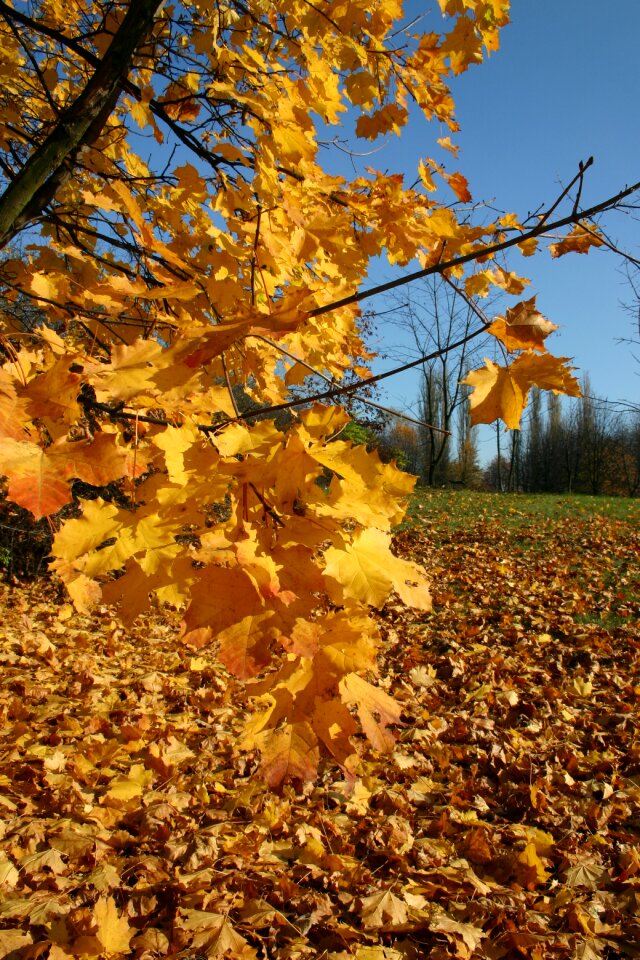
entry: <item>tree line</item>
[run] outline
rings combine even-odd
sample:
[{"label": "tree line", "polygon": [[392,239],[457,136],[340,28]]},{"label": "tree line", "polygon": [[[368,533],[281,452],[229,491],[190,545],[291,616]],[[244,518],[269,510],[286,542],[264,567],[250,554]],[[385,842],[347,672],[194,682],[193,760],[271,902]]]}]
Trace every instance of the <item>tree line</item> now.
[{"label": "tree line", "polygon": [[545,403],[538,391],[533,391],[527,425],[524,431],[511,437],[506,450],[495,456],[485,473],[485,483],[493,489],[532,492],[603,494],[637,496],[640,492],[640,410],[631,405],[614,404],[592,394],[588,376],[582,383],[583,397],[568,404],[562,404],[558,396],[550,394]]},{"label": "tree line", "polygon": [[[640,410],[631,405],[614,404],[592,395],[588,376],[582,383],[583,396],[569,403],[553,393],[544,398],[539,391],[533,391],[526,420],[521,431],[505,433],[502,424],[496,425],[496,453],[486,467],[480,467],[476,431],[470,426],[467,406],[458,406],[452,432],[443,434],[430,425],[415,426],[390,417],[378,430],[359,428],[358,439],[377,447],[383,459],[395,459],[402,468],[417,475],[422,484],[428,486],[460,486],[504,492],[551,493],[634,496],[640,495]],[[421,398],[438,396],[432,381],[424,377]]]}]

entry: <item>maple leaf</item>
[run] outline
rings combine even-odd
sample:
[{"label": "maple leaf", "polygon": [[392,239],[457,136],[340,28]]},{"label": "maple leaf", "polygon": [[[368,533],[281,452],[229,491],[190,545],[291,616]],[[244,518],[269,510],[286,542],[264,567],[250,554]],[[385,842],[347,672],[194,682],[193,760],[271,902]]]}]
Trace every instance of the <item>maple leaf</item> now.
[{"label": "maple leaf", "polygon": [[185,614],[183,626],[183,635],[185,642],[189,641],[196,631],[202,631],[208,638],[240,623],[244,618],[256,616],[262,612],[264,604],[252,580],[243,569],[212,566],[203,570],[191,592],[191,601]]},{"label": "maple leaf", "polygon": [[71,493],[69,485],[64,475],[60,475],[59,466],[50,460],[38,445],[24,440],[13,440],[9,438],[0,441],[0,456],[2,467],[9,479],[8,491],[11,499],[32,512],[36,519],[54,513],[71,500]]},{"label": "maple leaf", "polygon": [[[0,454],[9,478],[9,492],[12,499],[34,514],[37,519],[55,512],[71,500],[71,490],[68,479],[77,478],[95,485],[103,485],[131,473],[126,453],[116,446],[114,437],[102,433],[91,442],[73,443],[63,439],[57,441],[45,450],[35,443],[7,438],[0,441]],[[141,457],[135,469],[137,476],[145,470],[145,460]]]},{"label": "maple leaf", "polygon": [[510,351],[532,349],[542,352],[546,351],[543,341],[552,332],[559,327],[543,317],[536,309],[536,296],[507,310],[506,317],[498,316],[489,328],[489,332],[502,342]]},{"label": "maple leaf", "polygon": [[250,947],[244,937],[237,933],[228,918],[223,915],[196,909],[184,909],[177,918],[177,925],[192,935],[192,945],[195,950],[203,950],[207,956],[213,958],[222,957],[231,955],[239,960],[254,960],[257,956],[256,951]]},{"label": "maple leaf", "polygon": [[597,226],[591,224],[587,225],[582,225],[578,223],[571,230],[562,240],[552,244],[549,247],[552,257],[557,258],[571,252],[585,254],[593,247],[597,248],[603,245],[603,240],[598,234]]},{"label": "maple leaf", "polygon": [[318,739],[311,725],[306,721],[286,724],[282,729],[265,731],[254,740],[261,750],[261,771],[267,783],[276,788],[286,780],[312,780],[316,773],[319,759]]},{"label": "maple leaf", "polygon": [[360,912],[364,929],[391,929],[401,926],[408,921],[408,908],[406,903],[390,891],[385,890],[361,899]]},{"label": "maple leaf", "polygon": [[25,402],[17,396],[15,384],[12,378],[8,376],[6,372],[0,369],[0,437],[7,437],[17,440],[26,439],[28,416]]},{"label": "maple leaf", "polygon": [[364,680],[356,674],[349,674],[340,681],[339,687],[343,702],[356,708],[364,731],[374,748],[383,751],[387,751],[393,748],[394,738],[388,728],[389,723],[398,723],[401,713],[401,707],[383,691]]},{"label": "maple leaf", "polygon": [[502,368],[489,359],[485,359],[485,368],[470,372],[462,382],[473,388],[470,400],[471,423],[491,423],[501,418],[508,428],[518,428],[526,400],[526,392],[512,376],[509,368]]},{"label": "maple leaf", "polygon": [[549,877],[549,874],[539,857],[534,843],[529,842],[523,851],[517,855],[514,865],[514,869],[519,882],[528,889],[532,890],[539,886],[545,884]]},{"label": "maple leaf", "polygon": [[[369,529],[356,534],[352,544],[347,544],[344,549],[332,547],[325,551],[325,576],[330,579],[328,586],[330,594],[337,600],[343,595],[378,607],[385,602],[392,589],[396,590],[403,600],[413,607],[425,610],[430,609],[431,603],[425,574],[417,565],[393,556],[390,552],[391,537],[380,530]],[[338,591],[331,583],[331,579],[340,584],[342,589]]]},{"label": "maple leaf", "polygon": [[26,948],[33,943],[32,935],[19,930],[11,929],[0,930],[0,958],[15,956],[19,950]]},{"label": "maple leaf", "polygon": [[468,185],[467,180],[461,173],[457,172],[452,174],[444,174],[444,178],[451,188],[460,202],[466,203],[472,201],[472,197]]},{"label": "maple leaf", "polygon": [[470,923],[460,922],[455,920],[443,912],[438,912],[436,916],[429,920],[429,929],[435,932],[443,933],[448,936],[452,936],[454,940],[459,937],[463,942],[468,950],[472,953],[477,950],[482,940],[486,938],[487,934],[480,928]]},{"label": "maple leaf", "polygon": [[140,764],[134,764],[126,777],[120,777],[112,781],[109,788],[104,795],[104,802],[126,803],[128,801],[141,796],[148,787],[154,777],[151,771],[147,770]]},{"label": "maple leaf", "polygon": [[93,912],[93,916],[97,929],[96,935],[105,952],[109,955],[127,953],[129,949],[129,944],[134,931],[125,917],[119,915],[113,897],[105,897],[98,900],[95,905]]},{"label": "maple leaf", "polygon": [[407,123],[408,113],[405,107],[395,104],[387,104],[374,112],[371,116],[361,115],[358,119],[356,125],[356,136],[374,141],[379,135],[391,132],[399,134],[401,127]]},{"label": "maple leaf", "polygon": [[470,372],[462,382],[474,388],[470,401],[472,423],[491,423],[501,418],[508,429],[518,429],[527,398],[528,391],[533,385],[573,396],[580,396],[580,387],[570,368],[566,366],[567,358],[557,358],[547,354],[541,356],[528,351],[519,355],[510,367],[504,368],[485,358],[485,368]]},{"label": "maple leaf", "polygon": [[581,396],[580,386],[577,380],[572,374],[573,367],[567,366],[570,358],[555,357],[547,353],[541,356],[527,351],[518,356],[511,367],[512,375],[526,388],[536,385],[541,389],[550,390],[556,393],[577,397]]}]

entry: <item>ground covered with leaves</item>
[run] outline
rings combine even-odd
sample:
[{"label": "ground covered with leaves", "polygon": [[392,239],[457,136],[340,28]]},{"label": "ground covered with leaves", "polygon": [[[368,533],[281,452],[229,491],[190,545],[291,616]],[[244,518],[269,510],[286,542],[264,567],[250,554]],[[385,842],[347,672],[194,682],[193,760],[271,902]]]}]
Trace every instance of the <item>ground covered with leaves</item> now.
[{"label": "ground covered with leaves", "polygon": [[583,958],[640,957],[640,504],[628,502],[484,497],[455,494],[417,498],[411,521],[396,538],[396,552],[425,565],[433,582],[434,612],[419,619],[391,603],[380,613],[385,635],[380,682],[404,707],[395,751],[386,757],[366,752],[355,784],[327,764],[318,783],[271,794],[254,777],[256,758],[237,751],[247,708],[241,688],[216,665],[212,650],[188,651],[177,640],[177,618],[148,617],[125,634],[107,609],[79,619],[50,582],[2,587],[0,725],[0,958],[76,957],[213,958],[407,960],[457,958]]}]

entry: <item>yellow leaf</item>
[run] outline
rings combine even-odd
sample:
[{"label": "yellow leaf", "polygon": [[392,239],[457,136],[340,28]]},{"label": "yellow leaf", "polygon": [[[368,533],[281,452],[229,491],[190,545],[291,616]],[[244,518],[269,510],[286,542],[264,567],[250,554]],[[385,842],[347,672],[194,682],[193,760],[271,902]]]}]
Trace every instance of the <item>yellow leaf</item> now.
[{"label": "yellow leaf", "polygon": [[457,158],[460,150],[459,146],[453,144],[449,136],[445,137],[441,137],[437,139],[437,142],[440,147],[450,152],[453,156]]},{"label": "yellow leaf", "polygon": [[[465,945],[466,949],[464,956],[469,956],[476,951],[481,941],[488,936],[483,929],[472,924],[455,920],[442,911],[439,911],[436,916],[431,919],[429,923],[429,930],[447,935],[461,938]],[[464,955],[457,951],[456,952],[458,956]]]},{"label": "yellow leaf", "polygon": [[275,125],[273,129],[273,140],[280,157],[289,162],[297,163],[303,160],[312,160],[315,155],[317,148],[313,136],[310,132],[292,124]]},{"label": "yellow leaf", "polygon": [[570,368],[566,366],[567,358],[556,358],[547,353],[541,356],[525,350],[508,369],[501,367],[485,358],[485,368],[470,372],[463,382],[474,388],[470,401],[471,420],[473,424],[482,423],[491,423],[501,417],[508,429],[518,429],[529,389],[533,386],[572,396],[580,396],[580,387]]},{"label": "yellow leaf", "polygon": [[22,952],[27,947],[33,943],[33,939],[30,933],[26,933],[17,929],[4,929],[0,931],[0,960],[5,957],[12,958],[18,956],[18,951]]},{"label": "yellow leaf", "polygon": [[408,908],[406,903],[388,890],[384,890],[363,898],[361,902],[360,911],[363,927],[367,929],[393,928],[405,924],[408,919]]},{"label": "yellow leaf", "polygon": [[345,704],[356,708],[364,731],[374,748],[383,751],[393,750],[394,738],[388,728],[388,724],[398,722],[401,714],[401,709],[398,703],[380,689],[367,682],[356,674],[349,674],[340,681],[339,688],[342,699]]},{"label": "yellow leaf", "polygon": [[129,949],[129,943],[134,932],[125,917],[119,915],[113,897],[101,897],[94,906],[93,917],[97,927],[97,937],[108,955],[126,953]]},{"label": "yellow leaf", "polygon": [[470,407],[471,421],[474,425],[480,423],[491,423],[501,418],[509,429],[518,428],[526,400],[526,393],[512,377],[509,369],[501,367],[485,358],[485,368],[470,372],[462,383],[474,388],[470,398]]},{"label": "yellow leaf", "polygon": [[18,871],[11,860],[7,856],[4,852],[0,852],[0,888],[14,888],[19,879],[19,875]]},{"label": "yellow leaf", "polygon": [[528,257],[533,255],[537,250],[539,243],[538,237],[530,237],[517,244],[518,248],[524,257]]},{"label": "yellow leaf", "polygon": [[403,601],[412,607],[424,610],[430,609],[431,603],[426,577],[418,565],[394,556],[390,551],[391,536],[381,531],[371,528],[360,532],[355,536],[352,544],[347,544],[344,549],[331,547],[325,551],[325,576],[341,585],[340,591],[329,581],[328,588],[330,594],[338,603],[341,596],[356,599],[374,606],[381,606],[394,588]]},{"label": "yellow leaf", "polygon": [[148,788],[153,779],[153,773],[145,768],[142,764],[134,764],[131,768],[127,777],[122,777],[112,781],[108,791],[104,795],[103,799],[105,802],[109,800],[118,802],[126,802],[134,798],[141,796]]},{"label": "yellow leaf", "polygon": [[571,372],[574,368],[567,366],[570,358],[556,357],[546,353],[540,356],[529,351],[522,354],[515,360],[510,369],[512,375],[521,385],[524,391],[535,385],[540,389],[550,390],[556,393],[577,397],[581,396],[580,385]]},{"label": "yellow leaf", "polygon": [[538,855],[535,843],[529,842],[521,853],[516,858],[515,870],[518,880],[526,889],[532,890],[548,881],[549,875]]},{"label": "yellow leaf", "polygon": [[232,957],[236,960],[254,960],[257,956],[255,950],[249,946],[246,940],[236,932],[228,918],[222,915],[193,909],[182,910],[183,917],[178,916],[176,926],[192,933],[192,947],[194,951],[201,952],[213,960],[219,957]]},{"label": "yellow leaf", "polygon": [[360,71],[347,74],[344,82],[347,95],[353,105],[362,106],[368,110],[372,109],[375,101],[379,95],[379,87],[376,78],[367,71]]},{"label": "yellow leaf", "polygon": [[318,739],[310,724],[305,721],[291,723],[278,730],[266,730],[257,736],[256,740],[261,752],[261,771],[270,787],[276,787],[286,780],[310,780],[315,776],[319,759]]}]

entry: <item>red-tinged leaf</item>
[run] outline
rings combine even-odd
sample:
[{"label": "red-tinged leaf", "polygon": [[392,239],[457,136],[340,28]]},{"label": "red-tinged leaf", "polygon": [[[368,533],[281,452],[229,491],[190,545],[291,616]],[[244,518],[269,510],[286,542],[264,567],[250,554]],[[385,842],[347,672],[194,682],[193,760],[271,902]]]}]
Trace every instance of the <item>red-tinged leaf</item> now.
[{"label": "red-tinged leaf", "polygon": [[276,628],[269,625],[274,619],[272,612],[261,612],[257,614],[245,616],[237,622],[216,632],[215,636],[218,643],[218,658],[233,675],[241,679],[250,679],[262,671],[271,662],[270,639],[277,634]]},{"label": "red-tinged leaf", "polygon": [[444,178],[451,188],[460,202],[467,203],[472,201],[472,196],[469,190],[467,179],[460,172],[456,172],[452,174],[443,174]]},{"label": "red-tinged leaf", "polygon": [[65,474],[61,473],[59,464],[36,444],[28,441],[7,438],[0,441],[0,468],[8,478],[8,493],[12,500],[32,513],[36,519],[55,513],[63,506],[71,500],[71,489]]},{"label": "red-tinged leaf", "polygon": [[264,604],[253,581],[242,569],[212,566],[202,570],[191,591],[191,600],[185,615],[183,625],[183,635],[186,642],[194,631],[204,629],[209,637],[214,637],[220,632],[240,623],[246,617],[254,617],[263,612]]}]

